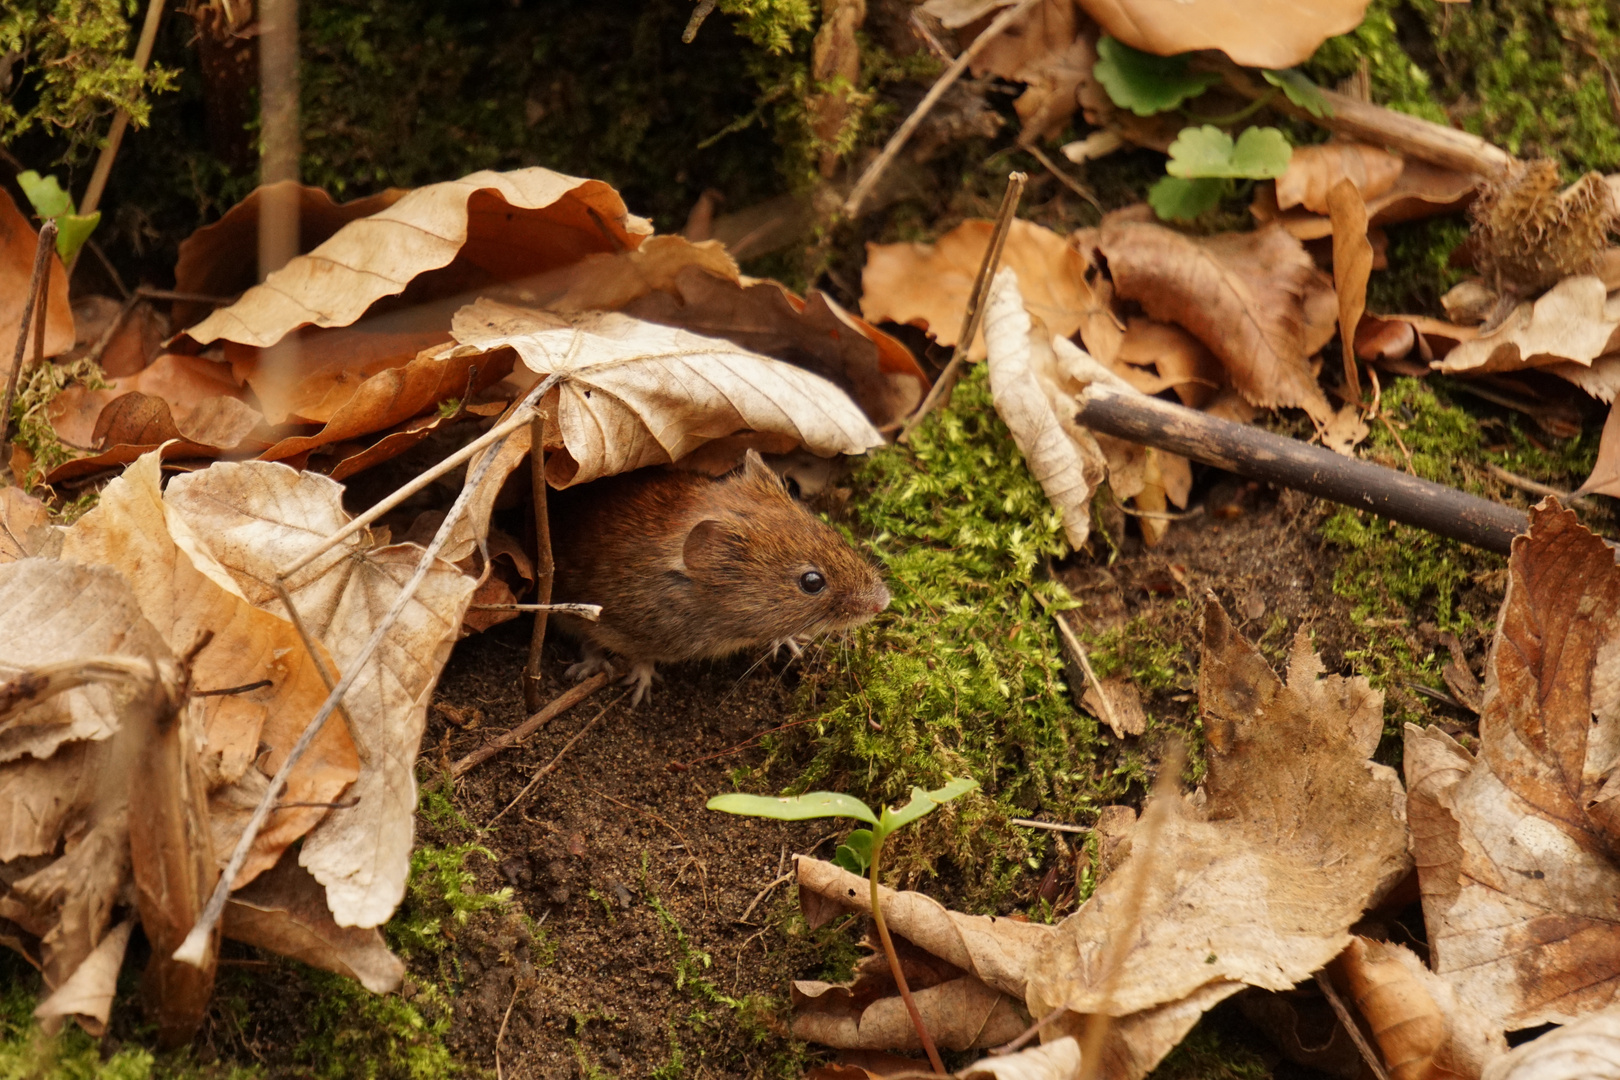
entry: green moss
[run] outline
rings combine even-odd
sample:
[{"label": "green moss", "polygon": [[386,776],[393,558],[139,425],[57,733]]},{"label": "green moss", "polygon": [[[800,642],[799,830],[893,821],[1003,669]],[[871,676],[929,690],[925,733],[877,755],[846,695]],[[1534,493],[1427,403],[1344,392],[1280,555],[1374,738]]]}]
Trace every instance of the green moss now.
[{"label": "green moss", "polygon": [[1356,74],[1365,62],[1369,78],[1372,101],[1394,109],[1441,123],[1446,123],[1446,114],[1436,99],[1431,77],[1403,48],[1396,17],[1406,6],[1405,0],[1373,0],[1367,9],[1361,24],[1351,33],[1328,39],[1305,66],[1306,73],[1319,84],[1331,87],[1339,80]]},{"label": "green moss", "polygon": [[19,382],[12,408],[12,429],[15,433],[15,442],[32,456],[32,463],[24,476],[19,478],[25,488],[38,494],[48,494],[50,489],[44,489],[44,478],[50,470],[82,454],[63,444],[48,418],[50,404],[70,385],[80,385],[90,389],[106,389],[110,387],[94,360],[82,359],[68,364],[40,363],[27,370],[27,378]]},{"label": "green moss", "polygon": [[1268,1080],[1273,1074],[1263,1057],[1251,1049],[1229,1045],[1206,1018],[1173,1049],[1150,1075],[1150,1080]]},{"label": "green moss", "polygon": [[1388,268],[1372,272],[1368,285],[1367,310],[1378,314],[1440,312],[1440,297],[1466,275],[1466,269],[1452,265],[1452,252],[1468,238],[1469,226],[1460,216],[1432,218],[1389,228]]},{"label": "green moss", "polygon": [[[1099,677],[1103,678],[1124,673],[1139,689],[1150,692],[1193,688],[1195,678],[1181,641],[1166,626],[1138,617],[1117,628],[1084,638],[1091,662]],[[1184,610],[1191,608],[1185,600],[1177,604]]]},{"label": "green moss", "polygon": [[372,995],[350,979],[311,970],[307,978],[315,993],[308,1010],[309,1034],[301,1041],[295,1055],[314,1076],[336,1080],[370,1080],[386,1077],[401,1080],[439,1080],[463,1074],[444,1043],[451,1025],[452,1005],[448,992],[431,983],[420,986],[410,1000],[396,995]]},{"label": "green moss", "polygon": [[412,853],[410,877],[405,900],[386,928],[389,946],[405,958],[440,955],[454,943],[457,932],[475,913],[507,910],[511,903],[511,889],[503,888],[493,893],[484,893],[475,888],[476,876],[467,867],[467,860],[475,855],[494,860],[493,853],[479,845],[468,843],[442,847],[422,846]]}]

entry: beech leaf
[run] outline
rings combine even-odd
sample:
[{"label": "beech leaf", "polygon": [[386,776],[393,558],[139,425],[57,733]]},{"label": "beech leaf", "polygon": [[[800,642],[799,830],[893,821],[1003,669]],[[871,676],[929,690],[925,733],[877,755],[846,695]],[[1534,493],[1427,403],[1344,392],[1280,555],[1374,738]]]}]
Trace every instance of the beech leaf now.
[{"label": "beech leaf", "polygon": [[1278,129],[1269,127],[1251,127],[1244,130],[1236,141],[1216,126],[1184,128],[1169,148],[1169,161],[1165,169],[1170,176],[1184,178],[1273,178],[1283,175],[1289,164],[1292,148],[1287,139]]},{"label": "beech leaf", "polygon": [[1587,365],[1604,354],[1620,349],[1620,296],[1610,299],[1602,279],[1591,275],[1577,275],[1563,279],[1535,301],[1523,303],[1497,327],[1460,344],[1431,366],[1444,373],[1474,373],[1507,372],[1568,362]]},{"label": "beech leaf", "polygon": [[1617,1080],[1620,1076],[1620,1007],[1611,1007],[1563,1027],[1557,1028],[1515,1048],[1511,1053],[1493,1062],[1484,1072],[1482,1080]]},{"label": "beech leaf", "polygon": [[1276,205],[1282,211],[1299,205],[1316,214],[1328,214],[1328,193],[1341,180],[1350,180],[1367,203],[1389,192],[1401,177],[1406,167],[1404,160],[1380,148],[1358,143],[1329,143],[1295,148],[1285,170],[1276,180]]},{"label": "beech leaf", "polygon": [[1334,0],[1302,6],[1293,0],[1171,0],[1082,0],[1081,6],[1108,33],[1133,48],[1166,57],[1197,50],[1217,49],[1242,66],[1282,69],[1306,62],[1327,38],[1348,33],[1360,25],[1368,0]]}]

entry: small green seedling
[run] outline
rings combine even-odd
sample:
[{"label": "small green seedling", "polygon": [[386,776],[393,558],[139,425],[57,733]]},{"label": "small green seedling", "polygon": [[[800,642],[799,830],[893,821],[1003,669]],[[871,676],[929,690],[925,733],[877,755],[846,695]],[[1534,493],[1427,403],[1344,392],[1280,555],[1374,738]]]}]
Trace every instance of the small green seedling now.
[{"label": "small green seedling", "polygon": [[55,220],[58,228],[56,243],[58,253],[64,264],[71,263],[84,243],[88,240],[100,221],[100,210],[88,215],[79,215],[73,201],[54,175],[42,177],[34,170],[19,173],[16,180],[41,220]]},{"label": "small green seedling", "polygon": [[899,809],[883,808],[880,816],[860,800],[840,793],[814,792],[795,797],[769,797],[736,793],[714,797],[707,804],[708,809],[741,815],[791,821],[830,817],[852,818],[868,823],[872,828],[855,830],[837,850],[834,862],[848,872],[868,875],[873,920],[898,988],[934,1071],[944,1074],[943,1063],[912,998],[882,912],[879,887],[882,846],[888,835],[928,814],[938,806],[980,788],[976,780],[959,778],[932,792],[913,787],[910,801]]}]

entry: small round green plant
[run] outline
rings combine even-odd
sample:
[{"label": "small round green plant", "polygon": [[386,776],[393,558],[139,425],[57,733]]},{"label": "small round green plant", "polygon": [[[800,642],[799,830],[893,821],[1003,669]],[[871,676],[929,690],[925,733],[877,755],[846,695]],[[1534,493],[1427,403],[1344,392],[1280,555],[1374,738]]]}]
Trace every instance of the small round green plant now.
[{"label": "small round green plant", "polygon": [[741,815],[792,821],[831,817],[853,818],[871,824],[871,829],[856,829],[836,851],[834,863],[852,873],[868,875],[873,920],[899,992],[935,1072],[943,1075],[945,1068],[911,995],[883,915],[878,887],[883,843],[890,834],[928,814],[938,806],[980,788],[974,779],[956,779],[931,792],[913,786],[910,802],[895,810],[884,806],[880,816],[859,799],[841,793],[813,792],[794,797],[772,797],[735,793],[715,797],[706,804],[708,809]]}]

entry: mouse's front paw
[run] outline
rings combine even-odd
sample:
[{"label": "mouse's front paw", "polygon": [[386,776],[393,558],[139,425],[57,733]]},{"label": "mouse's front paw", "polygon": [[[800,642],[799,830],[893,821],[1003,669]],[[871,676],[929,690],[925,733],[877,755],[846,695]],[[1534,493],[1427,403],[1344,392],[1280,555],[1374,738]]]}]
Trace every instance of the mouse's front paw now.
[{"label": "mouse's front paw", "polygon": [[605,673],[611,677],[615,670],[605,651],[592,647],[587,647],[581,660],[573,664],[566,670],[565,675],[569,680],[577,682],[600,673]]},{"label": "mouse's front paw", "polygon": [[800,659],[803,653],[803,646],[812,640],[809,635],[793,635],[773,640],[770,644],[772,660],[777,658],[783,649],[787,649],[792,659]]},{"label": "mouse's front paw", "polygon": [[651,686],[655,679],[661,679],[652,662],[635,662],[623,680],[623,684],[634,688],[631,700],[631,708],[638,706],[644,698],[649,698]]}]

